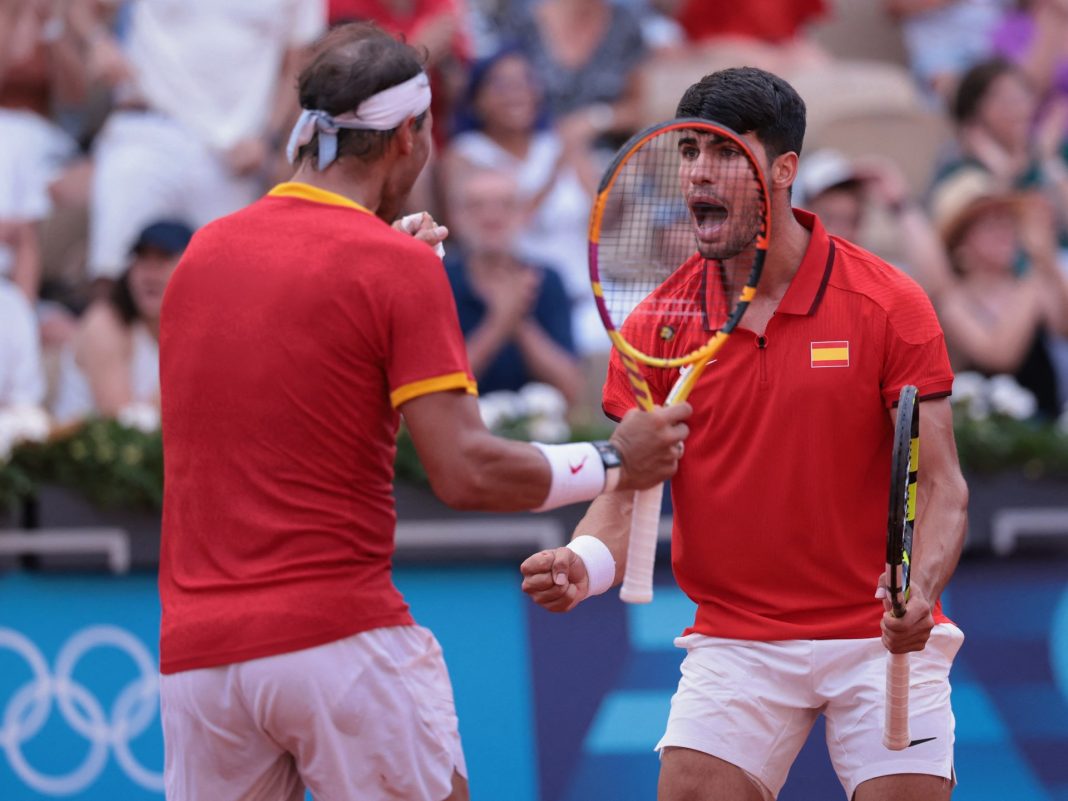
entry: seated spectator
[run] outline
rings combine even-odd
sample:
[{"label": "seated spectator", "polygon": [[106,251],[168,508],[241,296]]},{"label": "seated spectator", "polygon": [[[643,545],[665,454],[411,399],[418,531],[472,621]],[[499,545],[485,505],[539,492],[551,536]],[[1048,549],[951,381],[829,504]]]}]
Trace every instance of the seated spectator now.
[{"label": "seated spectator", "polygon": [[[923,208],[911,198],[905,177],[893,161],[875,156],[851,159],[837,151],[826,149],[802,156],[794,186],[794,204],[816,213],[829,233],[861,245],[890,260],[914,278],[934,298],[949,280],[949,267],[944,245]],[[874,217],[885,225],[882,236],[870,242],[867,237]],[[880,242],[892,241],[898,246],[896,259],[889,254],[880,253]]]},{"label": "seated spectator", "polygon": [[543,85],[549,111],[566,137],[576,143],[588,143],[605,134],[627,135],[640,125],[641,103],[638,69],[645,59],[646,51],[639,18],[630,8],[604,0],[536,0],[512,14],[504,33],[525,54]]},{"label": "seated spectator", "polygon": [[445,265],[456,300],[461,328],[465,335],[470,363],[482,394],[503,390],[516,391],[533,380],[556,387],[571,405],[577,398],[584,382],[572,342],[569,303],[561,281],[555,271],[523,261],[515,255],[515,241],[522,215],[522,205],[514,179],[508,172],[474,169],[456,178],[452,190],[451,205],[455,212],[452,233],[458,247],[449,247]]},{"label": "seated spectator", "polygon": [[[463,88],[471,47],[466,31],[462,0],[328,0],[328,20],[331,25],[355,21],[371,21],[386,31],[425,51],[427,68],[431,81],[433,96],[431,110],[434,117],[440,120],[449,119],[453,102]],[[435,141],[440,145],[444,142],[443,127],[434,126]]]},{"label": "seated spectator", "polygon": [[934,217],[947,246],[955,276],[938,298],[938,310],[955,370],[975,370],[986,375],[1009,374],[1035,395],[1040,413],[1053,418],[1059,414],[1058,381],[1048,347],[1049,335],[1068,333],[1068,278],[1058,267],[1054,218],[1048,202],[1041,195],[1000,191],[990,175],[974,171],[965,179],[943,186],[932,198]]},{"label": "seated spectator", "polygon": [[1006,12],[1013,4],[1012,0],[882,0],[885,10],[899,21],[912,71],[919,85],[938,107],[948,103],[956,91],[959,80],[971,67],[989,59],[995,52],[993,37]]},{"label": "seated spectator", "polygon": [[76,141],[52,120],[54,106],[81,102],[85,93],[83,71],[71,37],[65,33],[61,19],[54,17],[54,4],[45,0],[0,0],[0,142],[4,143],[0,151],[0,275],[10,278],[31,300],[37,300],[42,270],[38,224],[52,212],[53,200],[49,190],[78,152]]},{"label": "seated spectator", "polygon": [[[594,186],[600,177],[588,149],[565,141],[552,125],[544,105],[540,84],[528,59],[516,48],[507,48],[474,64],[452,139],[443,159],[443,183],[447,186],[473,167],[507,170],[514,176],[523,206],[516,244],[521,257],[534,263],[549,264],[559,269],[573,307],[573,328],[579,353],[608,351],[609,344],[599,320],[589,287],[586,255],[588,220]],[[450,223],[456,210],[450,210]]]},{"label": "seated spectator", "polygon": [[0,278],[0,409],[17,406],[40,406],[44,400],[45,386],[42,369],[39,336],[37,322],[29,302],[21,291],[11,281]]},{"label": "seated spectator", "polygon": [[111,288],[109,297],[94,302],[85,313],[73,342],[63,353],[53,413],[59,423],[70,423],[90,416],[117,417],[134,404],[159,405],[158,352],[159,317],[165,288],[192,234],[191,229],[182,222],[159,221],[144,228],[135,243],[128,267]]},{"label": "seated spectator", "polygon": [[715,54],[715,63],[726,66],[726,62],[742,63],[763,68],[777,74],[788,74],[795,71],[827,64],[832,57],[805,35],[804,26],[826,13],[826,3],[822,0],[749,0],[745,2],[718,4],[713,12],[705,0],[671,0],[670,5],[675,6],[677,18],[692,46]]},{"label": "seated spectator", "polygon": [[99,0],[70,0],[69,22],[81,38],[93,77],[112,90],[114,108],[95,140],[89,240],[89,273],[92,278],[114,279],[122,272],[129,249],[142,228],[152,220],[177,216],[199,225],[236,210],[257,198],[276,173],[282,146],[298,111],[295,78],[306,49],[325,28],[324,4],[286,0],[132,3],[121,43],[104,23]]}]

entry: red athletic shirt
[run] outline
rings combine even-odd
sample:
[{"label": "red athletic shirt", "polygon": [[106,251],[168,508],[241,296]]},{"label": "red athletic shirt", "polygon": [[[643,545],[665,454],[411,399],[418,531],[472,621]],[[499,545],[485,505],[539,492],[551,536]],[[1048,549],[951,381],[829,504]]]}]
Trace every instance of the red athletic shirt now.
[{"label": "red athletic shirt", "polygon": [[[953,379],[941,330],[928,297],[910,278],[857,246],[828,235],[814,215],[795,210],[795,217],[813,233],[804,259],[762,338],[740,326],[702,374],[689,399],[694,406],[686,452],[671,486],[674,511],[672,562],[678,585],[698,604],[696,622],[687,632],[753,641],[878,637],[883,604],[872,597],[885,564],[885,540],[893,426],[889,414],[903,384],[915,384],[923,400],[949,395]],[[604,411],[616,418],[635,405],[623,367],[614,351],[604,392]],[[644,368],[655,401],[662,402],[679,371]],[[692,292],[694,279],[684,277],[665,284],[668,293]],[[698,273],[702,262],[696,258],[678,272]],[[672,349],[685,348],[677,336]],[[936,621],[947,620],[936,608]]]},{"label": "red athletic shirt", "polygon": [[802,26],[825,13],[825,0],[747,0],[743,2],[710,4],[707,0],[687,0],[678,15],[678,20],[691,42],[722,36],[737,36],[756,39],[771,43],[778,43],[795,37]]},{"label": "red athletic shirt", "polygon": [[160,349],[165,488],[159,585],[162,604],[161,671],[166,673],[230,663],[312,647],[376,627],[412,624],[408,607],[391,581],[395,518],[392,484],[399,405],[417,396],[443,390],[475,391],[448,281],[441,263],[426,245],[398,232],[349,199],[302,184],[283,184],[253,205],[204,227],[195,236],[168,285],[161,318]]}]

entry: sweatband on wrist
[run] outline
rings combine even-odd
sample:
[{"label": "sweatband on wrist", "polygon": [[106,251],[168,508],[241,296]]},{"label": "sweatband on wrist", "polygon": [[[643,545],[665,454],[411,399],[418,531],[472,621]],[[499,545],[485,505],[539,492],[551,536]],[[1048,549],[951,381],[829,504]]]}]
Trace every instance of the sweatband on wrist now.
[{"label": "sweatband on wrist", "polygon": [[573,551],[583,560],[588,576],[588,596],[598,595],[607,591],[614,583],[616,568],[615,560],[609,548],[598,538],[588,535],[582,535],[572,540],[566,547]]},{"label": "sweatband on wrist", "polygon": [[548,445],[532,441],[533,446],[539,449],[548,461],[551,469],[551,483],[548,495],[541,505],[531,511],[545,511],[578,502],[591,500],[603,492],[606,483],[605,468],[598,450],[592,443],[584,442]]}]

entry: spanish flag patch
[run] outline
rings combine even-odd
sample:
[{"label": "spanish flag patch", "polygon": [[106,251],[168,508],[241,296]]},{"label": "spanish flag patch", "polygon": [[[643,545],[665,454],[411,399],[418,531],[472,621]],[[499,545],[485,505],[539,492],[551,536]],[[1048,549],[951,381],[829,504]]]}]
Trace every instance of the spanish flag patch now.
[{"label": "spanish flag patch", "polygon": [[849,367],[849,341],[820,341],[822,342],[810,342],[811,368],[834,367]]}]

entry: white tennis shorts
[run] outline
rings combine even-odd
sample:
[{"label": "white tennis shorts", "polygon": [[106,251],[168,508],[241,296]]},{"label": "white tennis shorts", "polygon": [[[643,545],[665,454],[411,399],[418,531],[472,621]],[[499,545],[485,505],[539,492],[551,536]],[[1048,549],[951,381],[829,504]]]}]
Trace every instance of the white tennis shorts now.
[{"label": "white tennis shorts", "polygon": [[825,715],[827,743],[831,761],[849,799],[860,783],[876,777],[906,773],[930,774],[953,780],[954,717],[950,705],[949,671],[964,634],[950,623],[936,625],[924,651],[910,655],[910,734],[917,743],[901,751],[891,751],[882,746],[887,652],[879,639],[821,640],[758,642],[716,638],[693,634],[675,639],[676,646],[687,649],[678,689],[673,697],[666,732],[655,748],[681,747],[707,753],[738,766],[758,780],[772,797],[778,797],[791,766],[819,715]]},{"label": "white tennis shorts", "polygon": [[164,782],[168,801],[303,801],[306,786],[318,801],[349,801],[355,797],[369,801],[440,801],[451,794],[454,770],[467,777],[452,691],[439,643],[427,629],[415,625],[375,629],[314,648],[218,667],[161,676],[161,700],[165,753]]}]

